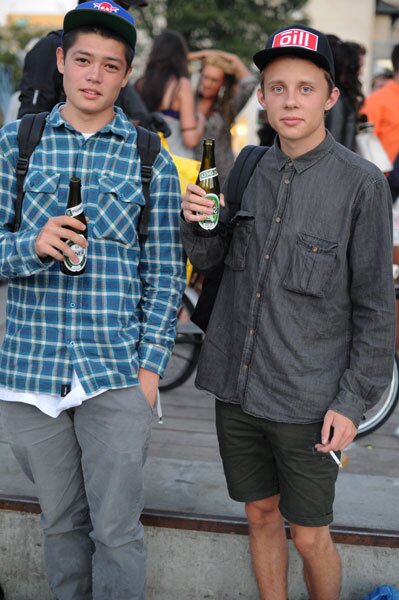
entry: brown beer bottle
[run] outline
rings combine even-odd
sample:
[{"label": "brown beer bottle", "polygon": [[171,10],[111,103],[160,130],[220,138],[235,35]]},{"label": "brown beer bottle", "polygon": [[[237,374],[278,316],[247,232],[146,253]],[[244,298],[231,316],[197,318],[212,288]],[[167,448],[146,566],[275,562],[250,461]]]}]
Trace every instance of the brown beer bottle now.
[{"label": "brown beer bottle", "polygon": [[218,223],[219,217],[220,199],[219,201],[220,191],[220,187],[218,175],[215,162],[215,139],[203,139],[203,154],[200,169],[196,183],[201,188],[206,191],[206,198],[210,199],[214,202],[213,213],[204,217],[200,222],[193,224],[194,228],[199,232],[201,236],[213,236]]},{"label": "brown beer bottle", "polygon": [[[69,191],[67,207],[65,214],[69,216],[77,219],[86,225],[86,229],[83,231],[68,227],[70,229],[81,235],[87,239],[87,226],[81,196],[81,180],[77,177],[71,177],[69,185]],[[65,255],[64,261],[60,263],[60,268],[63,273],[68,275],[75,276],[83,274],[85,270],[87,261],[87,248],[84,248],[76,244],[69,240],[65,241],[79,259],[78,263],[73,263],[69,257]]]}]

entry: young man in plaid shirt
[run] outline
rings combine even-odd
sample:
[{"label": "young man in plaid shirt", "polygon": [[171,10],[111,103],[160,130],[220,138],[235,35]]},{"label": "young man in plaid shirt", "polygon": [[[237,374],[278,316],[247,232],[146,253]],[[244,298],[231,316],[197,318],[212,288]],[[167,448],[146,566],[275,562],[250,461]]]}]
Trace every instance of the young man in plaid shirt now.
[{"label": "young man in plaid shirt", "polygon": [[[168,154],[162,149],[154,164],[151,185],[151,205],[148,237],[141,246],[138,237],[138,222],[144,203],[136,129],[113,103],[130,75],[136,39],[133,16],[116,4],[85,2],[65,15],[63,46],[57,50],[58,67],[63,76],[67,102],[56,106],[47,118],[43,136],[30,161],[26,179],[21,228],[15,233],[11,232],[16,194],[15,166],[18,156],[18,122],[7,125],[0,133],[0,275],[9,279],[6,332],[0,355],[0,408],[5,431],[20,465],[36,486],[41,507],[46,569],[52,591],[59,600],[145,599],[145,550],[140,515],[143,504],[142,471],[149,442],[152,416],[157,396],[158,380],[164,370],[174,342],[176,315],[184,285],[184,261],[178,233],[179,185],[176,170]],[[85,225],[65,214],[70,176],[80,177],[89,240],[67,227],[84,230]],[[65,254],[73,261],[77,258],[66,241],[88,248],[87,270],[79,277],[70,277],[59,270]]]}]

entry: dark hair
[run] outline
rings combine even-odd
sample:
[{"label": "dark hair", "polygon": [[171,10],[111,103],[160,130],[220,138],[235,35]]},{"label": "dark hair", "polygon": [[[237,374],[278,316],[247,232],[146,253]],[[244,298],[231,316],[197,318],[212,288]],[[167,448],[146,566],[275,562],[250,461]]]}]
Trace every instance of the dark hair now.
[{"label": "dark hair", "polygon": [[144,102],[149,112],[157,111],[161,104],[167,85],[171,78],[178,80],[182,77],[189,77],[187,56],[188,52],[188,47],[183,35],[176,31],[166,30],[157,36],[154,40],[143,77],[137,83],[137,87]]},{"label": "dark hair", "polygon": [[82,26],[64,34],[62,40],[62,47],[65,57],[67,53],[75,43],[80,33],[86,34],[93,33],[109,39],[113,39],[122,43],[125,51],[125,57],[127,65],[127,69],[131,66],[134,56],[134,51],[122,37],[110,30],[95,26]]},{"label": "dark hair", "polygon": [[393,48],[391,56],[392,63],[394,72],[397,73],[399,70],[399,44],[396,44]]},{"label": "dark hair", "polygon": [[352,109],[357,113],[364,100],[361,82],[359,78],[360,62],[360,54],[359,45],[355,42],[345,42],[332,35],[327,35],[333,55],[336,76],[335,79],[336,84],[344,93]]}]

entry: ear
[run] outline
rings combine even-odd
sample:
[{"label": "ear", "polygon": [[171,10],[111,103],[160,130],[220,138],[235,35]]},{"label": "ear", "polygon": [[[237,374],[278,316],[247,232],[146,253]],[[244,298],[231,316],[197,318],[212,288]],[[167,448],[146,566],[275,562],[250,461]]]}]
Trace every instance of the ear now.
[{"label": "ear", "polygon": [[59,72],[63,75],[64,73],[65,62],[63,49],[59,46],[56,50],[57,67]]},{"label": "ear", "polygon": [[259,87],[257,90],[257,96],[259,104],[261,105],[264,110],[266,108],[265,104],[265,100],[262,88]]},{"label": "ear", "polygon": [[127,70],[123,80],[122,83],[121,87],[124,88],[127,84],[129,80],[130,75],[132,72],[132,67],[129,67]]},{"label": "ear", "polygon": [[331,109],[336,103],[339,97],[340,93],[339,89],[336,87],[334,87],[326,102],[325,106],[325,110],[327,111]]}]

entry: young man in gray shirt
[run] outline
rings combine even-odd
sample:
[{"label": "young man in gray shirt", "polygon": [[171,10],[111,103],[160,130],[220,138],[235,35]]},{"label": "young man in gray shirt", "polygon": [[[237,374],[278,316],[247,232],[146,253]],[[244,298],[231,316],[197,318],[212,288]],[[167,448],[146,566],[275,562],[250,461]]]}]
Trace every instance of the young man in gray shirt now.
[{"label": "young man in gray shirt", "polygon": [[391,202],[387,180],[377,168],[337,143],[325,129],[324,115],[336,102],[340,93],[334,84],[334,65],[328,41],[322,33],[301,25],[294,25],[275,32],[253,58],[262,75],[258,97],[278,135],[273,146],[260,160],[242,198],[240,211],[231,215],[228,195],[221,213],[221,222],[211,238],[197,235],[192,225],[213,209],[200,187],[189,185],[183,200],[182,240],[195,267],[207,273],[224,263],[223,276],[202,349],[196,384],[216,396],[216,418],[220,450],[230,495],[246,505],[253,563],[261,600],[287,600],[287,548],[283,519],[288,520],[293,540],[303,560],[305,580],[312,600],[338,600],[340,591],[340,559],[329,532],[338,467],[330,452],[338,453],[354,439],[360,420],[389,384],[393,370],[395,320],[392,269]]}]

